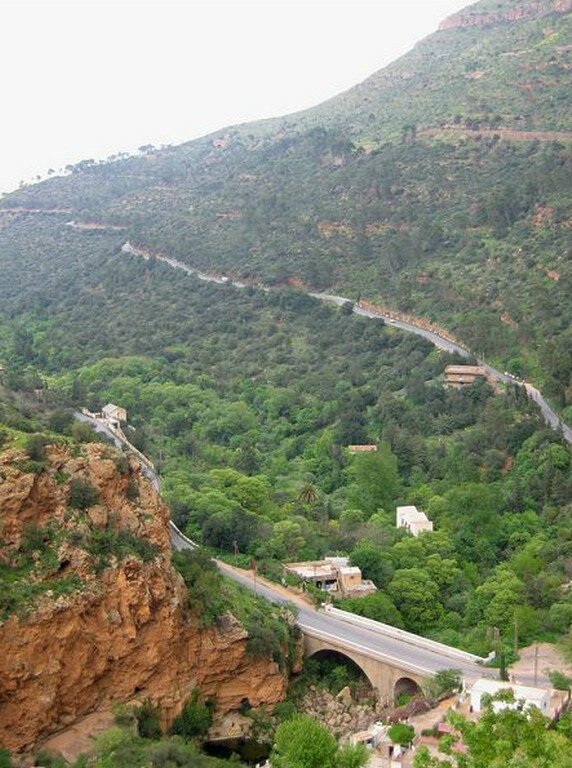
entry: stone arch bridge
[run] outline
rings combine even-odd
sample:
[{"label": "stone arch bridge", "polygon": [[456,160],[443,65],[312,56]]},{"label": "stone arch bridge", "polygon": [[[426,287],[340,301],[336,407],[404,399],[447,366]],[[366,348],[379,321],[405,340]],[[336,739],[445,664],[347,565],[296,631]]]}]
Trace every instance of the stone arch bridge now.
[{"label": "stone arch bridge", "polygon": [[303,631],[304,639],[304,649],[306,657],[317,655],[325,651],[332,651],[353,661],[361,670],[382,702],[393,703],[402,692],[415,693],[419,691],[428,675],[423,673],[411,666],[403,664],[403,662],[374,657],[371,653],[358,648],[350,647],[346,643],[330,639],[323,639],[308,631]]},{"label": "stone arch bridge", "polygon": [[[425,679],[444,669],[457,669],[465,681],[471,683],[483,675],[485,659],[391,626],[327,606],[319,610],[299,605],[297,623],[303,635],[306,656],[311,656],[323,651],[333,651],[348,657],[361,669],[377,692],[382,702],[392,703],[401,692],[411,692],[420,687]],[[255,573],[241,571],[217,560],[220,570],[234,580],[274,603],[290,602],[284,591],[269,582],[257,581]],[[174,549],[192,548],[196,545],[171,522],[171,538]]]},{"label": "stone arch bridge", "polygon": [[309,657],[325,652],[335,652],[353,661],[361,670],[383,703],[394,703],[401,692],[417,693],[426,680],[440,670],[457,669],[465,681],[472,682],[483,675],[485,659],[387,625],[332,608],[327,607],[325,611],[311,613],[304,610],[300,612],[299,625],[303,634],[305,655]]}]

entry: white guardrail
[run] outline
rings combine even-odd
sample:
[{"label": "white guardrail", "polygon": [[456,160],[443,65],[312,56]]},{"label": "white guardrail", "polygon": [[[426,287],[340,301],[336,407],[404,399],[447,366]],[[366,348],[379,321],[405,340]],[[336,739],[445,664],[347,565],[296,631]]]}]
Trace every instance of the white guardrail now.
[{"label": "white guardrail", "polygon": [[434,651],[455,660],[482,665],[494,658],[494,653],[485,658],[457,649],[436,641],[428,639],[398,628],[370,619],[338,609],[326,604],[322,607],[326,613],[348,623],[363,627],[384,635],[412,645]]},{"label": "white guardrail", "polygon": [[170,519],[169,524],[172,530],[181,539],[193,549],[199,546],[192,540],[183,533],[181,531],[175,523]]}]

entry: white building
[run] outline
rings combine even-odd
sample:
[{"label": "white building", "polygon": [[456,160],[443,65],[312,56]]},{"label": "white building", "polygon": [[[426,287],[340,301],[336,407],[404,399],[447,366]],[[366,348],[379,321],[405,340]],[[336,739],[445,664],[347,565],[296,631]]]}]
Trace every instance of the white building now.
[{"label": "white building", "polygon": [[401,506],[396,508],[396,526],[405,528],[414,536],[418,536],[421,532],[433,530],[433,523],[427,517],[424,512],[419,511],[414,505],[409,506]]},{"label": "white building", "polygon": [[331,593],[338,593],[342,596],[363,596],[374,593],[378,590],[372,580],[363,580],[359,567],[349,565],[349,557],[327,557],[323,560],[291,563],[283,565],[286,571],[300,579],[301,581],[314,584],[318,588]]},{"label": "white building", "polygon": [[549,716],[551,695],[549,690],[515,684],[508,682],[481,678],[475,682],[470,690],[470,705],[473,712],[481,712],[483,708],[483,696],[491,696],[501,691],[511,690],[514,695],[514,701],[493,701],[493,708],[495,712],[508,708],[526,710],[533,706],[538,708],[544,714]]}]

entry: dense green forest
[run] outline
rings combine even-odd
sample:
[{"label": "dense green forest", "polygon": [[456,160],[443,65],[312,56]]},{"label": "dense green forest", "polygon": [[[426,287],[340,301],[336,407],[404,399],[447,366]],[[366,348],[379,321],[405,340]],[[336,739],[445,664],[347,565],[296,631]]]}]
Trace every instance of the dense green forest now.
[{"label": "dense green forest", "polygon": [[[443,29],[423,40],[408,54],[344,94],[301,114],[223,130],[217,135],[158,151],[144,146],[138,156],[102,163],[86,160],[68,169],[69,175],[24,188],[2,199],[1,208],[65,209],[59,214],[4,213],[1,218],[0,242],[8,285],[16,285],[23,261],[13,262],[9,251],[15,246],[31,262],[47,257],[52,235],[44,239],[46,223],[67,256],[57,279],[69,280],[68,271],[83,238],[89,243],[101,236],[101,231],[65,227],[70,220],[123,227],[114,233],[152,252],[165,253],[201,269],[273,284],[294,282],[378,301],[432,319],[456,333],[473,351],[537,383],[561,410],[571,406],[572,368],[570,238],[570,132],[568,103],[570,14],[550,0],[477,4],[467,11],[471,24]],[[519,11],[520,17],[512,22],[505,14]]]},{"label": "dense green forest", "polygon": [[[34,272],[28,270],[25,251],[13,252],[21,270],[21,289],[16,297],[4,289],[2,334],[7,384],[26,391],[45,385],[44,397],[53,407],[86,405],[95,409],[109,400],[127,407],[131,440],[157,462],[176,523],[205,545],[247,565],[253,556],[270,576],[280,574],[279,562],[346,552],[379,587],[378,594],[346,607],[481,653],[488,649],[488,628],[497,626],[510,644],[517,621],[519,643],[565,634],[572,619],[572,604],[564,586],[569,578],[571,473],[569,448],[555,432],[545,429],[533,405],[514,387],[496,395],[484,381],[459,391],[444,388],[443,369],[453,359],[422,340],[379,322],[357,317],[344,308],[329,308],[297,291],[244,289],[206,283],[174,271],[166,265],[120,253],[121,237],[97,233],[66,265],[68,279],[58,279],[53,267],[63,263],[69,243],[47,224],[43,239],[51,244],[43,261],[34,257]],[[395,504],[418,503],[435,522],[436,532],[415,539],[394,528]],[[380,445],[376,454],[349,456],[347,445],[370,442]]]},{"label": "dense green forest", "polygon": [[[87,426],[73,422],[73,410],[113,402],[128,409],[127,437],[155,463],[176,525],[203,546],[196,553],[172,556],[188,588],[188,604],[207,626],[230,607],[249,632],[249,650],[288,668],[293,634],[288,617],[222,579],[209,559],[211,553],[279,581],[285,562],[344,553],[379,589],[373,596],[340,601],[340,607],[484,655],[498,630],[506,656],[537,640],[557,641],[572,656],[572,452],[562,435],[547,428],[521,387],[492,387],[483,380],[458,390],[445,387],[444,369],[460,360],[389,324],[352,315],[352,306],[329,307],[307,295],[311,288],[384,304],[442,324],[475,354],[537,384],[570,424],[572,420],[572,305],[569,88],[571,15],[551,0],[481,0],[460,16],[471,23],[453,25],[425,39],[404,57],[345,94],[297,115],[234,128],[176,147],[143,147],[136,156],[69,166],[67,175],[20,189],[0,200],[0,446],[25,450],[24,472],[46,473],[45,445],[59,440],[79,452],[95,437]],[[470,751],[443,764],[419,751],[416,766],[554,765],[554,749],[567,760],[571,737],[569,716],[556,730],[539,717],[487,712],[478,725],[452,718]],[[57,576],[58,530],[29,531],[21,551],[0,562],[0,618],[29,607],[49,588],[56,596],[84,588],[79,579]],[[176,735],[160,740],[156,714],[143,706],[139,714],[119,713],[128,721],[101,738],[89,765],[221,765]],[[85,540],[96,571],[128,554],[144,560],[155,555],[136,536]],[[395,526],[395,506],[414,503],[434,521],[435,530],[415,538]],[[154,256],[163,254],[213,275],[241,278],[248,287],[208,283],[172,269]],[[208,720],[207,706],[196,699],[180,717]],[[352,455],[349,444],[376,444],[377,452]],[[90,503],[88,488],[78,488],[77,511]],[[140,248],[147,258],[123,252],[126,240]],[[10,760],[0,748],[0,766]]]}]

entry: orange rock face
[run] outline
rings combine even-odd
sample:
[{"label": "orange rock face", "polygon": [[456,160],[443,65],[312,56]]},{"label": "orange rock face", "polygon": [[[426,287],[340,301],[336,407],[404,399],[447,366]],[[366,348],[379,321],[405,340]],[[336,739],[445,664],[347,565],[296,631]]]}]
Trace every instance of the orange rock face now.
[{"label": "orange rock face", "polygon": [[439,30],[469,27],[481,27],[530,19],[540,18],[551,13],[564,13],[572,10],[572,0],[526,0],[513,8],[491,12],[483,12],[470,7],[452,15],[444,20],[439,26]]},{"label": "orange rock face", "polygon": [[[215,628],[200,629],[196,618],[186,610],[186,587],[171,565],[167,509],[132,461],[127,472],[118,471],[113,450],[98,444],[85,446],[77,459],[61,448],[50,448],[47,471],[33,475],[17,467],[25,456],[12,453],[0,457],[0,557],[19,546],[30,523],[73,533],[62,538],[50,578],[57,578],[58,571],[72,572],[82,579],[82,589],[56,598],[50,591],[44,594],[24,613],[13,613],[0,626],[0,744],[21,751],[94,710],[136,697],[149,698],[158,705],[165,725],[171,721],[196,686],[205,697],[214,697],[221,713],[237,709],[245,698],[254,706],[281,700],[287,680],[272,660],[254,660],[246,654],[246,631],[231,617],[224,617]],[[81,533],[112,524],[118,530],[126,530],[156,546],[157,556],[146,563],[131,554],[120,561],[114,559],[97,575],[90,554],[73,543]],[[99,491],[98,503],[86,511],[69,510],[70,483],[66,476],[84,478]]]}]

